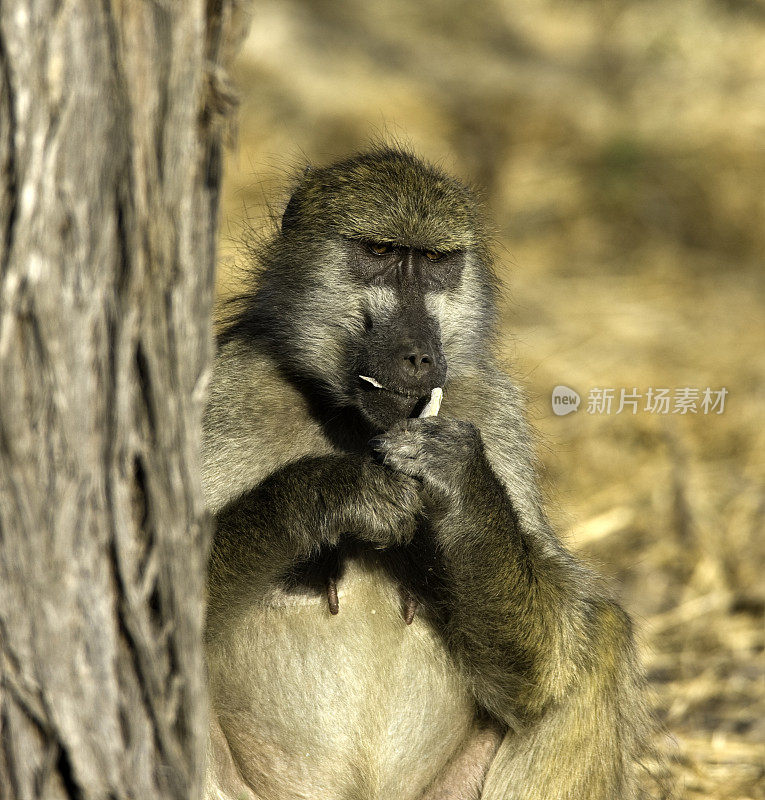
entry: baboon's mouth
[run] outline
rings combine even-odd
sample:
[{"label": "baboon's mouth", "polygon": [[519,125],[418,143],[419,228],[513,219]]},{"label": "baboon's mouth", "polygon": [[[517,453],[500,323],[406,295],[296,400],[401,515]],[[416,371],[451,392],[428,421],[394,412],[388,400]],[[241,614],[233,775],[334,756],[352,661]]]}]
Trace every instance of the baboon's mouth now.
[{"label": "baboon's mouth", "polygon": [[430,390],[424,392],[415,390],[409,390],[389,387],[385,386],[371,376],[359,375],[359,378],[373,388],[402,397],[410,399],[419,399],[429,394]]},{"label": "baboon's mouth", "polygon": [[375,378],[365,375],[358,375],[360,394],[358,401],[364,414],[383,431],[389,428],[397,421],[408,418],[437,415],[443,393],[441,387],[387,387]]}]

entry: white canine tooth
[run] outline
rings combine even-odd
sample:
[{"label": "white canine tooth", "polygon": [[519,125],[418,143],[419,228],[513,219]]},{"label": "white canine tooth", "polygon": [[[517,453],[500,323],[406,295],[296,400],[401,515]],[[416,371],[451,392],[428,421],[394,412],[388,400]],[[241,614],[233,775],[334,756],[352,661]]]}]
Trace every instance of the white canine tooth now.
[{"label": "white canine tooth", "polygon": [[359,375],[358,377],[363,380],[369,383],[375,387],[381,389],[385,389],[385,387],[372,377],[367,376],[363,375]]},{"label": "white canine tooth", "polygon": [[419,416],[421,418],[433,417],[438,415],[443,397],[443,392],[442,388],[437,387],[432,390],[430,399],[425,406]]}]

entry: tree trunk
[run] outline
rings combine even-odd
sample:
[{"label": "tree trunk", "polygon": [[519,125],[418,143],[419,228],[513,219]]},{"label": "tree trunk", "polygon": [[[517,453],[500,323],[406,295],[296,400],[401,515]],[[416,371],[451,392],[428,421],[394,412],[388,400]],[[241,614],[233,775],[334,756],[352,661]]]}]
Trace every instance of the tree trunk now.
[{"label": "tree trunk", "polygon": [[202,652],[203,592],[208,529],[201,498],[199,468],[200,422],[211,358],[211,312],[220,164],[218,113],[227,102],[218,64],[231,39],[235,0],[100,0],[0,0],[0,798],[192,798],[200,794],[206,730]]}]

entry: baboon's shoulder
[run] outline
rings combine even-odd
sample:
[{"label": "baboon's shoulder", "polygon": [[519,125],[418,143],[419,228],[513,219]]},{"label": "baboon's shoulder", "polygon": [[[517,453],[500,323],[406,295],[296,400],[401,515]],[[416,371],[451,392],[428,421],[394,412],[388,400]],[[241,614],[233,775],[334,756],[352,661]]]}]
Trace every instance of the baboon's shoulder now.
[{"label": "baboon's shoulder", "polygon": [[277,468],[306,455],[318,455],[331,450],[319,426],[311,417],[304,397],[282,374],[278,367],[269,356],[248,344],[230,341],[221,346],[216,356],[203,427],[202,459],[203,465],[203,487],[208,508],[215,513],[227,502],[258,483]]},{"label": "baboon's shoulder", "polygon": [[494,470],[519,504],[529,506],[521,511],[536,516],[540,514],[540,498],[536,489],[537,481],[536,445],[534,433],[526,418],[525,407],[525,398],[522,391],[507,374],[493,364],[478,371],[473,375],[455,381],[444,404],[448,414],[472,422],[481,432],[487,456]]}]

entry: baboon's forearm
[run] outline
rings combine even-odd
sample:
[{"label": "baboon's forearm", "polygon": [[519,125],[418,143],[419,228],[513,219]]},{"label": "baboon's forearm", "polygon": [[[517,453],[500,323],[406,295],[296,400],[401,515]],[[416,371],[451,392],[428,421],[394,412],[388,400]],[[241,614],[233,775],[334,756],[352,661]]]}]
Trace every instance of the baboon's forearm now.
[{"label": "baboon's forearm", "polygon": [[366,491],[362,479],[364,464],[361,457],[332,455],[301,459],[278,470],[253,489],[231,503],[218,514],[210,561],[210,583],[219,584],[234,592],[233,582],[250,586],[267,585],[281,575],[295,560],[307,556],[324,541],[329,541],[342,525],[348,509],[358,502],[360,493]]},{"label": "baboon's forearm", "polygon": [[[627,616],[593,587],[589,574],[561,547],[550,532],[526,529],[515,513],[505,488],[488,468],[485,475],[471,477],[471,484],[478,487],[438,521],[438,538],[442,545],[451,600],[446,628],[450,644],[474,678],[476,691],[483,705],[506,723],[533,718],[551,702],[564,695],[578,680],[586,680],[596,658],[598,671],[610,664],[617,670],[621,661],[632,658]],[[602,656],[593,656],[592,642],[601,642]]]}]

